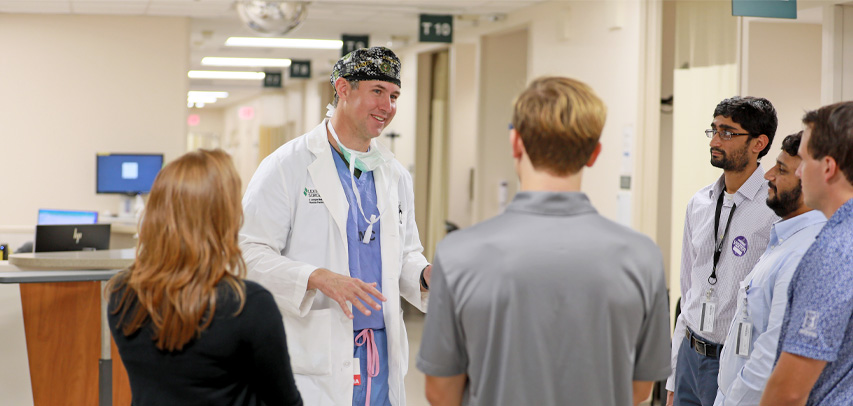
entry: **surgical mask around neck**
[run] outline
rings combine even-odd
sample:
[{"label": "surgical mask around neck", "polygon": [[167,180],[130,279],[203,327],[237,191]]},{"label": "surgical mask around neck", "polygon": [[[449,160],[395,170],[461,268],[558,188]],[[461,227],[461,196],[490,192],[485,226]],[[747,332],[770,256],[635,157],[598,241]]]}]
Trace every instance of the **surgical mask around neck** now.
[{"label": "surgical mask around neck", "polygon": [[377,148],[369,148],[367,152],[356,151],[346,147],[341,143],[337,134],[330,120],[327,123],[327,128],[336,142],[342,154],[351,168],[353,166],[363,172],[373,171],[387,161],[386,157],[383,156]]},{"label": "surgical mask around neck", "polygon": [[[373,225],[378,222],[383,212],[380,212],[379,216],[372,214],[368,219],[364,212],[360,196],[360,192],[355,182],[354,170],[361,158],[354,153],[369,154],[370,150],[366,153],[350,150],[342,145],[330,121],[327,121],[327,127],[338,145],[342,153],[347,161],[351,161],[350,157],[355,156],[353,160],[356,164],[348,164],[352,189],[353,189],[359,211],[363,218],[368,224],[362,240],[363,244],[370,244],[373,229]],[[373,147],[374,155],[379,157],[383,161],[378,163],[375,167],[368,169],[359,168],[363,173],[373,170],[384,162],[384,157]],[[368,162],[373,162],[368,157]]]}]

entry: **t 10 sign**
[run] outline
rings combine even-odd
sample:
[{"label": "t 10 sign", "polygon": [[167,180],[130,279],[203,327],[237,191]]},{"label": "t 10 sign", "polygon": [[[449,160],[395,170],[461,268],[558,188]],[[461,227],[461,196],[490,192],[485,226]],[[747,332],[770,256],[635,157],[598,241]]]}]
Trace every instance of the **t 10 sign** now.
[{"label": "t 10 sign", "polygon": [[453,15],[434,15],[420,14],[419,37],[419,42],[432,42],[451,43],[453,36]]}]

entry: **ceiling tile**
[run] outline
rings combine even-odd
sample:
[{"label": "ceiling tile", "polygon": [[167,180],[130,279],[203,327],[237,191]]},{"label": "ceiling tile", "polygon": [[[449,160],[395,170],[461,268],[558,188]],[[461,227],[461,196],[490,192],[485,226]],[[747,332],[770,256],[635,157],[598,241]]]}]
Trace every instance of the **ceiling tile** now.
[{"label": "ceiling tile", "polygon": [[232,3],[228,2],[197,2],[175,1],[151,1],[147,9],[147,14],[152,15],[166,15],[187,16],[200,18],[227,17],[236,16],[236,12],[232,7]]},{"label": "ceiling tile", "polygon": [[0,12],[15,13],[70,13],[70,6],[68,0],[62,1],[28,0],[24,1],[18,0],[20,1],[0,1]]},{"label": "ceiling tile", "polygon": [[129,0],[120,0],[115,2],[95,1],[73,1],[71,7],[73,13],[78,14],[127,14],[140,15],[144,14],[147,7],[147,1]]}]

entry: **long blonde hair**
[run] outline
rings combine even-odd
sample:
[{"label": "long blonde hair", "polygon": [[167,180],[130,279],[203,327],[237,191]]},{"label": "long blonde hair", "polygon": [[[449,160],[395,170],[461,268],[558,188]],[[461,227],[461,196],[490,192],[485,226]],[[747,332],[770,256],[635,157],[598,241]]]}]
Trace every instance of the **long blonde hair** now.
[{"label": "long blonde hair", "polygon": [[131,335],[148,323],[152,323],[154,340],[158,349],[171,351],[180,350],[209,326],[216,308],[218,283],[223,282],[235,292],[239,299],[238,314],[245,303],[245,283],[246,266],[238,245],[238,235],[243,219],[241,200],[241,183],[230,156],[221,149],[192,151],[165,166],[156,177],[141,221],[135,262],[126,270],[112,278],[106,290],[108,296],[120,292],[113,314],[120,314],[118,325],[124,335]]}]

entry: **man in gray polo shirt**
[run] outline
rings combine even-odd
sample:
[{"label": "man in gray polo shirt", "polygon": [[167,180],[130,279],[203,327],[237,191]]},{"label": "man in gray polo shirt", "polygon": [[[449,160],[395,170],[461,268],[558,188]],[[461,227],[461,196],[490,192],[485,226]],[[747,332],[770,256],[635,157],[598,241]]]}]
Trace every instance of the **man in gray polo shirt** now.
[{"label": "man in gray polo shirt", "polygon": [[621,406],[638,403],[649,396],[653,382],[669,376],[669,319],[661,252],[649,238],[600,216],[580,190],[582,167],[593,165],[601,149],[599,139],[605,120],[605,106],[587,85],[569,78],[549,77],[536,80],[516,99],[509,143],[522,188],[502,215],[450,235],[438,246],[432,273],[430,300],[417,367],[427,375],[426,396],[433,405],[572,405]]}]

